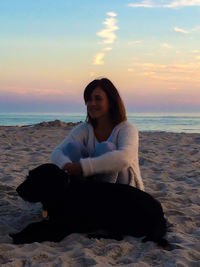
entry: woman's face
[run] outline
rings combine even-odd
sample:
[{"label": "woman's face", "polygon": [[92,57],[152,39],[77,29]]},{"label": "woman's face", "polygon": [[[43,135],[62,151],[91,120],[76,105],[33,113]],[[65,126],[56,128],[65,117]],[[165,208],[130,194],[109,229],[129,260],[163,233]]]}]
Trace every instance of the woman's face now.
[{"label": "woman's face", "polygon": [[93,91],[91,95],[89,100],[86,103],[87,108],[89,115],[93,118],[99,118],[103,116],[107,116],[109,113],[109,102],[108,98],[106,94],[100,87],[96,87]]}]

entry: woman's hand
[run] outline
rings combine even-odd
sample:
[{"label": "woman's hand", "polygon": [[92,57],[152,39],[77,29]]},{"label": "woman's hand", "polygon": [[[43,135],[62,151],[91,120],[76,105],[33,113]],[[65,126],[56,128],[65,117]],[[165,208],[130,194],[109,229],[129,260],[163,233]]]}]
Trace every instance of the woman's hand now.
[{"label": "woman's hand", "polygon": [[80,162],[77,162],[73,163],[66,163],[63,167],[62,169],[64,170],[68,170],[66,171],[71,175],[78,176],[83,175],[82,168]]}]

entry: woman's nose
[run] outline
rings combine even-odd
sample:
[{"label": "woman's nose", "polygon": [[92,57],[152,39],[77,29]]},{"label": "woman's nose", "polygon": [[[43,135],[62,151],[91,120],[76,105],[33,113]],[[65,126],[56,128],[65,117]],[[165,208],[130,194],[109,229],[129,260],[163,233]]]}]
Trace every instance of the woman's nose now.
[{"label": "woman's nose", "polygon": [[88,104],[91,106],[96,106],[96,100],[92,100],[88,101]]}]

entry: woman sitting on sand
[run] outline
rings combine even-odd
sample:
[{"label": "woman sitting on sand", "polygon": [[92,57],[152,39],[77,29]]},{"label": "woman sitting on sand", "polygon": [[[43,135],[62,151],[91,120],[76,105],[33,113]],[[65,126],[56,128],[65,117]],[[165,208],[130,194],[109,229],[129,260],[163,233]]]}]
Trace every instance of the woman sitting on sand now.
[{"label": "woman sitting on sand", "polygon": [[70,174],[76,176],[81,176],[105,182],[127,184],[138,188],[144,190],[143,182],[141,177],[138,159],[138,146],[139,140],[137,128],[132,123],[127,120],[125,107],[121,98],[117,90],[110,80],[106,78],[94,80],[88,84],[84,91],[84,100],[87,107],[87,116],[86,121],[73,128],[67,137],[53,151],[51,155],[51,163],[53,163]]}]

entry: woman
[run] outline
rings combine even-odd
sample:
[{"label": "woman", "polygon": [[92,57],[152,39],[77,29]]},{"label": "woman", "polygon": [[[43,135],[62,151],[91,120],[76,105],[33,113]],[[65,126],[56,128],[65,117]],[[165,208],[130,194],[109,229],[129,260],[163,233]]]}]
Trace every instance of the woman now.
[{"label": "woman", "polygon": [[71,175],[87,177],[89,179],[93,179],[105,182],[127,184],[138,188],[144,191],[144,187],[140,172],[138,160],[138,130],[132,123],[127,120],[125,107],[121,98],[117,90],[110,80],[106,78],[94,80],[88,84],[84,91],[84,98],[87,109],[87,117],[85,122],[72,129],[68,136],[54,150],[51,155],[51,162],[55,164],[62,169],[66,171]]}]

